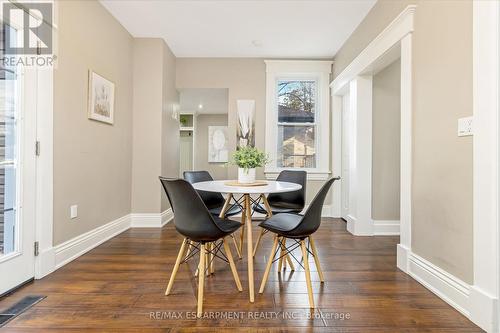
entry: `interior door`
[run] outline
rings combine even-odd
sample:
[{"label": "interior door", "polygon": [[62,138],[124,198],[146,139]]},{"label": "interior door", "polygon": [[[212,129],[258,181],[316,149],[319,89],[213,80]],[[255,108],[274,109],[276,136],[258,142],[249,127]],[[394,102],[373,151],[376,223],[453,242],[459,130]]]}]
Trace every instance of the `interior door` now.
[{"label": "interior door", "polygon": [[342,163],[341,176],[342,181],[341,192],[341,217],[346,220],[349,213],[349,137],[350,133],[349,129],[350,127],[349,98],[349,94],[345,94],[343,98],[342,107],[342,158],[341,165]]},{"label": "interior door", "polygon": [[[0,295],[34,277],[35,206],[36,193],[35,189],[36,179],[35,159],[36,125],[36,95],[37,91],[36,80],[36,70],[22,67],[8,67],[0,66]],[[11,29],[10,33],[15,34],[15,30]]]}]

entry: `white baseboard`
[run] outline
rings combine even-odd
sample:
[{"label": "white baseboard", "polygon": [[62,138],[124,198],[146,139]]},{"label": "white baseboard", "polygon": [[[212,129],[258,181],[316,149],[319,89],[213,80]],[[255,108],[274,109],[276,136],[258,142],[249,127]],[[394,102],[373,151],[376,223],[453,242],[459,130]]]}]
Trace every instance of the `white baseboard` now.
[{"label": "white baseboard", "polygon": [[360,220],[353,216],[349,214],[347,216],[347,231],[356,236],[374,236],[373,221],[370,219],[367,221]]},{"label": "white baseboard", "polygon": [[174,216],[172,208],[168,208],[168,209],[162,212],[161,215],[161,225],[162,227],[166,225],[168,223],[173,220]]},{"label": "white baseboard", "polygon": [[398,220],[373,220],[373,234],[376,235],[400,235],[400,221]]},{"label": "white baseboard", "polygon": [[136,228],[136,227],[147,228],[161,228],[173,218],[173,213],[171,208],[170,208],[161,213],[134,213],[130,214],[131,218],[131,227]]},{"label": "white baseboard", "polygon": [[490,295],[479,288],[473,285],[470,290],[469,306],[470,318],[474,323],[484,330],[488,332],[499,332],[498,323],[498,299]]},{"label": "white baseboard", "polygon": [[413,253],[410,253],[408,269],[409,275],[464,315],[469,318],[470,316],[469,307],[470,285],[458,278],[421,257]]},{"label": "white baseboard", "polygon": [[130,215],[127,215],[92,230],[67,241],[59,245],[55,246],[55,270],[61,267],[106,241],[115,236],[130,228],[131,222]]}]

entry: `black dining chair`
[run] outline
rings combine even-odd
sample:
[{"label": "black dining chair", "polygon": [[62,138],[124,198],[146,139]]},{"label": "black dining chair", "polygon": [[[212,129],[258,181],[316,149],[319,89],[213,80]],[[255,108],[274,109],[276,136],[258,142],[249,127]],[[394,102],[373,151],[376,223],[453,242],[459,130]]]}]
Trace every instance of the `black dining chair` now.
[{"label": "black dining chair", "polygon": [[[238,205],[232,205],[226,209],[223,216],[220,215],[226,205],[226,201],[223,196],[219,193],[214,192],[200,191],[196,190],[209,210],[211,214],[215,215],[221,218],[229,217],[237,214],[241,212],[241,207]],[[183,173],[184,179],[190,183],[190,184],[194,184],[199,182],[210,181],[214,180],[208,171],[184,171]],[[242,258],[240,247],[237,245],[235,237],[232,235],[232,239],[239,258]],[[190,253],[191,247],[188,247],[187,255]]]},{"label": "black dining chair", "polygon": [[[212,192],[201,191],[197,191],[200,196],[207,207],[212,214],[219,216],[224,206],[226,200],[224,198],[220,193]],[[185,180],[192,184],[200,182],[208,181],[212,181],[214,180],[208,171],[184,171],[183,175]],[[237,205],[233,205],[225,212],[224,217],[232,216],[237,214],[241,212],[241,208]]]},{"label": "black dining chair", "polygon": [[[228,220],[223,220],[216,216],[210,213],[199,195],[190,183],[182,179],[168,179],[160,176],[161,183],[165,191],[174,213],[174,224],[177,231],[184,237],[167,287],[165,295],[169,295],[173,285],[180,264],[186,262],[197,253],[199,253],[197,316],[200,317],[202,313],[204,282],[205,276],[204,272],[212,265],[215,258],[216,257],[229,263],[238,290],[243,291],[230,249],[225,237],[231,235],[240,228],[241,224],[239,222]],[[193,249],[189,255],[185,256],[186,245],[191,246]],[[223,246],[224,251],[220,250]]]},{"label": "black dining chair", "polygon": [[[266,214],[269,219],[273,214],[286,213],[299,213],[304,209],[306,194],[307,172],[299,170],[282,170],[276,180],[279,181],[294,183],[303,186],[300,190],[290,192],[278,193],[273,193],[269,194],[264,204],[268,206],[268,209],[259,204],[254,205],[254,210],[259,213]],[[264,227],[260,232],[255,245],[253,255],[255,256],[262,238],[267,231]],[[293,265],[291,261],[289,262],[293,270]],[[269,217],[268,210],[272,212]]]},{"label": "black dining chair", "polygon": [[[259,293],[263,293],[269,274],[272,263],[277,260],[282,261],[284,257],[289,254],[304,268],[306,277],[310,308],[314,308],[314,302],[311,281],[308,255],[312,254],[322,284],[324,279],[316,249],[312,236],[318,229],[321,223],[321,214],[325,198],[333,182],[341,178],[330,178],[321,188],[306,211],[304,215],[288,213],[276,214],[258,225],[274,234],[274,241],[266,267],[260,288]],[[302,256],[304,265],[293,256],[292,251],[299,247],[301,248]],[[285,241],[288,239],[292,240],[293,244],[286,248]],[[279,250],[278,245],[279,243],[281,250],[280,256],[276,259],[275,258]],[[306,240],[309,241],[306,247]]]}]

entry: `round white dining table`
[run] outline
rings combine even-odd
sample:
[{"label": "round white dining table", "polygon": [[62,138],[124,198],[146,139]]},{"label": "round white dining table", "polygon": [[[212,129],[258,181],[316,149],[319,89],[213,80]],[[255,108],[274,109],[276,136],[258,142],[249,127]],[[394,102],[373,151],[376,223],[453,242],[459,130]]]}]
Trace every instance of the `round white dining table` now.
[{"label": "round white dining table", "polygon": [[242,246],[245,230],[246,228],[247,244],[248,272],[249,300],[254,303],[254,286],[253,253],[253,249],[252,228],[251,224],[252,220],[252,211],[251,202],[257,202],[250,195],[258,195],[260,200],[264,203],[265,208],[267,212],[267,217],[272,217],[272,212],[265,195],[272,193],[280,193],[296,191],[302,188],[300,184],[278,181],[262,181],[265,185],[252,186],[246,185],[242,186],[238,185],[227,185],[230,183],[235,183],[235,181],[225,180],[217,180],[194,183],[193,186],[195,189],[200,191],[215,192],[227,194],[226,201],[220,214],[220,218],[224,218],[226,212],[230,206],[232,200],[236,201],[242,208],[242,223],[244,226],[242,231],[239,251],[238,255],[241,257]]}]

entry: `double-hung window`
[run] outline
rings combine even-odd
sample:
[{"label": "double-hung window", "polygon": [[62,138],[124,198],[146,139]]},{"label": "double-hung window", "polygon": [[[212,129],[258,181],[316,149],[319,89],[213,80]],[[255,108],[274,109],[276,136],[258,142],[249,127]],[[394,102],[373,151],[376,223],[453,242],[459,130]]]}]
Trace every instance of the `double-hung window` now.
[{"label": "double-hung window", "polygon": [[272,179],[283,169],[302,169],[308,171],[309,179],[324,179],[328,177],[330,164],[329,141],[329,79],[332,63],[328,61],[273,61],[266,61],[267,78],[266,83],[266,150],[271,159],[271,163],[266,167],[266,177]]}]

